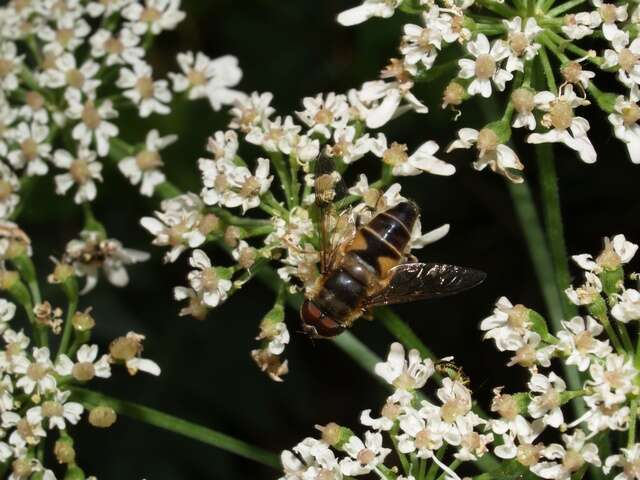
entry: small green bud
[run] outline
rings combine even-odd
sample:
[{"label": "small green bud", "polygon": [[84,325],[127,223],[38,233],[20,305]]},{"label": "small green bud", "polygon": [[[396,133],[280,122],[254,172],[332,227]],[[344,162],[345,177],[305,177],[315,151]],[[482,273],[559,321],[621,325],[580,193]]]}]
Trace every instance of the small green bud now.
[{"label": "small green bud", "polygon": [[609,270],[605,269],[598,275],[602,283],[603,290],[607,295],[611,295],[620,291],[623,285],[624,281],[624,273],[623,268],[619,267],[614,270]]},{"label": "small green bud", "polygon": [[599,294],[594,301],[587,306],[588,313],[602,322],[602,319],[607,319],[607,306],[605,300]]},{"label": "small green bud", "polygon": [[95,322],[94,318],[90,314],[90,309],[88,309],[83,312],[76,312],[72,318],[72,323],[74,330],[80,332],[84,332],[89,331],[95,327]]},{"label": "small green bud", "polygon": [[27,308],[31,309],[31,297],[27,288],[20,279],[19,273],[15,271],[0,270],[0,290],[8,291],[8,293],[12,295],[17,302]]},{"label": "small green bud", "polygon": [[342,449],[343,447],[354,434],[350,429],[341,426],[333,422],[331,422],[324,426],[315,426],[322,434],[322,439],[324,442],[338,450]]},{"label": "small green bud", "polygon": [[54,444],[54,453],[58,462],[61,464],[69,464],[74,462],[76,454],[73,447],[73,443],[70,438],[60,439]]},{"label": "small green bud", "polygon": [[547,343],[556,344],[558,341],[554,336],[549,333],[548,327],[545,319],[538,313],[530,309],[528,319],[531,325],[531,329],[539,335],[540,335],[541,339]]},{"label": "small green bud", "polygon": [[85,480],[85,475],[83,471],[76,465],[70,465],[67,470],[64,477],[63,476],[63,480]]}]

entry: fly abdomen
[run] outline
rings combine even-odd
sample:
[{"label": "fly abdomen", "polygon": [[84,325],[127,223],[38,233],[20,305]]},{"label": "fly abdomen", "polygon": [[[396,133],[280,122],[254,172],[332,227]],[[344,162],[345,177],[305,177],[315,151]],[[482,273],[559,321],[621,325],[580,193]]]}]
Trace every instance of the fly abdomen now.
[{"label": "fly abdomen", "polygon": [[314,301],[320,309],[338,321],[341,319],[350,317],[355,309],[360,305],[366,293],[365,286],[348,273],[345,269],[339,268],[329,274],[326,278],[321,288],[314,299]]},{"label": "fly abdomen", "polygon": [[412,228],[419,214],[416,204],[408,202],[403,202],[377,215],[364,227],[359,230],[350,245],[346,248],[346,252],[355,254],[366,264],[370,266],[380,277],[386,276],[390,269],[398,265],[404,257],[404,251],[410,240]]}]

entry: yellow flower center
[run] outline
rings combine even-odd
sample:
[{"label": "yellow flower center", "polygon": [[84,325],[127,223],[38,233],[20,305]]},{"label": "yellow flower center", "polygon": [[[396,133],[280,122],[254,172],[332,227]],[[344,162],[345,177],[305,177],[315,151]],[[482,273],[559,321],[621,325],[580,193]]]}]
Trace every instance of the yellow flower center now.
[{"label": "yellow flower center", "polygon": [[143,150],[136,155],[136,163],[139,168],[144,171],[151,170],[159,167],[163,165],[161,158],[158,152],[149,150]]},{"label": "yellow flower center", "polygon": [[145,76],[138,79],[136,83],[136,88],[143,99],[148,99],[153,97],[154,93],[154,86],[153,79],[149,76]]},{"label": "yellow flower center", "polygon": [[102,120],[97,108],[95,106],[92,101],[87,101],[84,106],[81,116],[82,120],[89,129],[94,130],[98,128],[102,121]]},{"label": "yellow flower center", "polygon": [[573,109],[569,103],[565,101],[561,100],[555,103],[552,107],[549,113],[551,122],[554,128],[561,130],[565,130],[570,127],[574,117]]},{"label": "yellow flower center", "polygon": [[72,162],[69,170],[72,177],[76,183],[80,184],[84,184],[91,179],[91,174],[88,162],[83,159],[77,159]]},{"label": "yellow flower center", "polygon": [[496,71],[497,66],[496,62],[492,56],[488,54],[482,54],[477,57],[475,64],[475,74],[478,79],[482,80],[486,80],[491,78]]}]

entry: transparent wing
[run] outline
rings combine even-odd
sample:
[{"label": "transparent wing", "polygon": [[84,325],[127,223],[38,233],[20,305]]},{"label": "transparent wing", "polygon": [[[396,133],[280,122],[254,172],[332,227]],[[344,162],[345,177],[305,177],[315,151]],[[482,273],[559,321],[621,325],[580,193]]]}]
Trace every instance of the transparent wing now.
[{"label": "transparent wing", "polygon": [[346,195],[347,190],[340,174],[336,169],[334,162],[331,158],[325,155],[321,155],[316,162],[314,173],[315,177],[314,182],[315,204],[318,208],[319,216],[318,222],[320,235],[320,247],[321,273],[325,273],[330,269],[335,257],[336,246],[332,240],[335,225],[338,221],[335,217],[333,202],[338,201]]},{"label": "transparent wing", "polygon": [[404,263],[390,270],[392,277],[389,283],[384,289],[367,299],[364,308],[385,305],[410,302],[425,299],[441,297],[455,294],[474,287],[483,282],[487,274],[478,270],[452,265],[432,263]]}]

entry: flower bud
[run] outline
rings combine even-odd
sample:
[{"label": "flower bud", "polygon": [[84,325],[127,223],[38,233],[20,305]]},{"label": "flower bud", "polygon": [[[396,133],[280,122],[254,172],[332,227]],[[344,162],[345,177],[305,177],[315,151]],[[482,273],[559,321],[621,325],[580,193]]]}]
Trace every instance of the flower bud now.
[{"label": "flower bud", "polygon": [[219,218],[215,215],[210,213],[203,216],[200,220],[198,227],[199,231],[204,235],[208,235],[212,232],[218,230],[220,226],[220,222]]},{"label": "flower bud", "polygon": [[534,99],[534,93],[530,90],[526,88],[517,88],[511,95],[511,101],[516,111],[524,114],[532,112],[535,106]]},{"label": "flower bud", "polygon": [[443,94],[443,107],[450,105],[454,106],[458,106],[462,103],[465,98],[466,92],[465,88],[460,84],[452,80],[446,87]]},{"label": "flower bud", "polygon": [[56,442],[54,448],[54,453],[58,462],[61,464],[65,464],[74,463],[76,454],[71,441],[68,439],[61,439]]},{"label": "flower bud", "polygon": [[224,241],[227,246],[231,248],[236,248],[241,237],[241,232],[239,228],[235,226],[230,226],[225,230],[224,237]]},{"label": "flower bud", "polygon": [[110,407],[106,406],[97,406],[90,411],[89,416],[89,423],[93,426],[99,428],[107,428],[111,426],[115,423],[117,419],[117,415],[115,411]]},{"label": "flower bud", "polygon": [[354,434],[350,429],[339,425],[334,422],[331,422],[324,426],[316,425],[316,429],[320,431],[322,440],[329,445],[339,450],[343,447]]},{"label": "flower bud", "polygon": [[63,480],[85,480],[85,475],[83,471],[76,465],[70,465],[67,470],[64,477],[63,476]]},{"label": "flower bud", "polygon": [[95,320],[90,314],[91,309],[89,308],[83,312],[76,312],[72,318],[72,323],[74,330],[80,332],[84,332],[89,331],[95,327]]},{"label": "flower bud", "polygon": [[62,262],[55,264],[54,271],[48,277],[49,282],[59,284],[64,283],[75,276],[75,271],[73,266],[67,263]]}]

